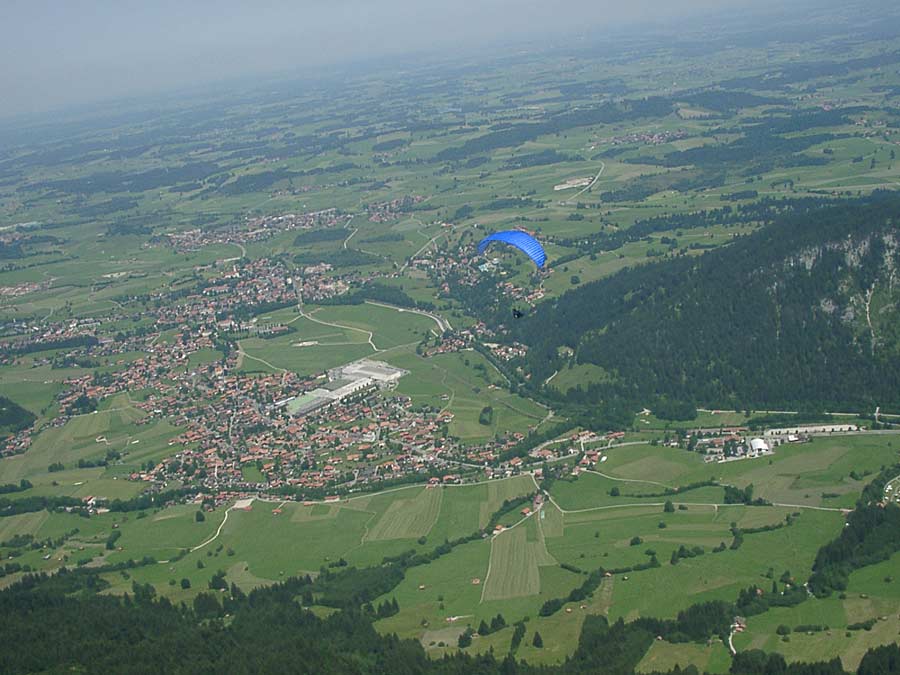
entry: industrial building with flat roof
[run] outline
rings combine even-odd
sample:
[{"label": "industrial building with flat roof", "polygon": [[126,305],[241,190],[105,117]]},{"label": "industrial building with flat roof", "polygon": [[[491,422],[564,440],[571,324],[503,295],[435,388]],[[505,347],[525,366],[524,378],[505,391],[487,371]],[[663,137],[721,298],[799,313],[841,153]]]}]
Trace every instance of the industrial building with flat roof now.
[{"label": "industrial building with flat roof", "polygon": [[284,405],[288,413],[293,416],[304,416],[363,392],[392,386],[408,371],[391,366],[387,363],[362,359],[327,371],[329,383],[315,389],[278,403]]},{"label": "industrial building with flat roof", "polygon": [[333,399],[321,396],[317,392],[322,391],[318,389],[298,396],[287,403],[286,408],[289,415],[296,416],[302,416],[308,414],[324,407],[334,402]]},{"label": "industrial building with flat roof", "polygon": [[387,386],[396,382],[409,372],[393,366],[384,362],[365,359],[359,360],[327,371],[330,380],[356,380],[368,378],[377,383],[381,387]]}]

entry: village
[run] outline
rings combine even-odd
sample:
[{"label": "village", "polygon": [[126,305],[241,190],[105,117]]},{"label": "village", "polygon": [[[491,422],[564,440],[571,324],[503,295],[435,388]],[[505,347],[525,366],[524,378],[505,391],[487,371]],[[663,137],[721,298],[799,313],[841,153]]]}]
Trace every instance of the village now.
[{"label": "village", "polygon": [[[293,309],[299,319],[302,303],[327,301],[393,272],[340,272],[325,262],[294,267],[282,257],[247,258],[243,256],[195,266],[193,286],[118,298],[117,310],[104,316],[53,321],[13,322],[10,328],[21,337],[1,356],[5,365],[31,354],[31,367],[107,366],[101,371],[70,377],[57,397],[58,415],[6,438],[0,455],[24,454],[44,425],[63,426],[74,416],[93,413],[106,399],[124,393],[145,392],[131,401],[143,414],[140,426],[164,420],[180,431],[168,441],[172,455],[162,462],[149,461],[128,477],[158,491],[183,485],[219,504],[236,496],[267,494],[296,499],[327,498],[402,482],[457,483],[474,474],[498,479],[575,456],[575,472],[606,461],[601,449],[625,442],[622,430],[602,436],[583,431],[538,445],[527,453],[508,453],[527,438],[523,432],[510,432],[481,443],[462,443],[449,433],[452,411],[419,406],[393,390],[407,371],[366,358],[313,375],[243,373],[239,365],[243,355],[234,346],[237,339],[274,337],[293,331],[292,320],[265,317],[276,310]],[[706,462],[725,462],[770,455],[780,443],[800,442],[819,432],[853,430],[844,427],[771,429],[754,436],[745,427],[692,430],[662,442],[703,455]],[[195,230],[169,235],[158,243],[182,252],[222,243],[238,245],[265,240],[282,232],[343,225],[348,217],[332,208],[307,214],[252,218],[234,228],[213,231]],[[479,321],[472,325],[425,338],[415,351],[424,358],[482,347],[498,364],[518,361],[527,355],[527,345],[504,341]],[[498,258],[482,265],[466,247],[453,253],[436,247],[418,252],[409,265],[429,275],[446,296],[453,287],[475,287],[484,273],[498,270]],[[369,220],[389,219],[423,201],[419,196],[368,205]],[[543,292],[539,286],[527,292],[506,280],[498,284],[502,296],[534,304]],[[222,356],[199,364],[191,356],[205,352]],[[39,355],[53,347],[54,356]]]},{"label": "village", "polygon": [[[238,369],[239,353],[228,345],[236,338],[275,336],[291,330],[289,323],[257,320],[260,310],[296,307],[303,298],[313,301],[341,295],[361,279],[359,274],[337,275],[328,264],[310,265],[297,272],[288,269],[280,259],[228,260],[194,269],[201,281],[189,292],[170,291],[119,300],[120,311],[104,317],[14,326],[24,337],[3,358],[11,364],[24,355],[57,346],[64,355],[34,357],[32,367],[74,362],[115,365],[99,373],[70,377],[56,400],[59,414],[46,424],[62,427],[75,415],[92,413],[105,400],[122,393],[147,392],[131,403],[143,412],[142,426],[164,419],[182,432],[169,440],[173,455],[163,462],[149,462],[128,477],[158,491],[175,485],[192,486],[219,504],[238,495],[269,493],[298,498],[322,497],[398,481],[421,480],[456,482],[476,464],[488,464],[525,437],[517,432],[475,448],[463,446],[447,434],[452,413],[413,407],[409,398],[392,394],[393,387],[406,371],[365,359],[307,378],[288,372],[275,375],[246,375]],[[421,351],[426,357],[465,349],[490,332],[480,324],[439,336]],[[25,453],[42,426],[24,429],[6,440],[1,455]],[[141,321],[132,331],[110,330],[131,317],[130,308],[141,314]],[[222,350],[222,359],[192,365],[191,355]],[[489,471],[497,477],[519,471],[520,458]],[[287,217],[276,222],[292,228],[305,221]],[[500,359],[510,358],[503,347],[490,345]],[[180,241],[179,246],[206,245],[208,241]],[[252,223],[251,237],[261,235],[260,223]]]}]

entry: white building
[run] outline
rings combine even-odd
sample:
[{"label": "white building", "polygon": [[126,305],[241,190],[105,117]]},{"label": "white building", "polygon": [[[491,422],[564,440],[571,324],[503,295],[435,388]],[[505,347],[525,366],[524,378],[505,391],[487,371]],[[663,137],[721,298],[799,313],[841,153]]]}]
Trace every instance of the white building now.
[{"label": "white building", "polygon": [[750,451],[757,454],[769,452],[770,449],[766,441],[760,438],[755,438],[750,440]]},{"label": "white building", "polygon": [[349,380],[353,381],[365,379],[376,382],[381,387],[387,386],[394,383],[409,372],[393,366],[384,362],[365,359],[360,360],[329,370],[328,375],[330,380]]},{"label": "white building", "polygon": [[853,432],[861,430],[858,425],[845,423],[840,424],[806,425],[781,428],[774,428],[765,430],[764,436],[768,437],[777,436],[802,435],[815,435],[845,432]]}]

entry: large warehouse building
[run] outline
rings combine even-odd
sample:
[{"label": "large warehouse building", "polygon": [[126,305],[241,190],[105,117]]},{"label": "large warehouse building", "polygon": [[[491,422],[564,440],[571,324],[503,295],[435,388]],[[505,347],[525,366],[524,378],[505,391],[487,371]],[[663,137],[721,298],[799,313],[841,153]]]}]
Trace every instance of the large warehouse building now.
[{"label": "large warehouse building", "polygon": [[383,362],[363,359],[329,370],[327,374],[329,382],[325,385],[278,403],[276,407],[284,406],[288,413],[293,416],[304,416],[363,392],[394,386],[399,379],[409,372],[395,367]]}]

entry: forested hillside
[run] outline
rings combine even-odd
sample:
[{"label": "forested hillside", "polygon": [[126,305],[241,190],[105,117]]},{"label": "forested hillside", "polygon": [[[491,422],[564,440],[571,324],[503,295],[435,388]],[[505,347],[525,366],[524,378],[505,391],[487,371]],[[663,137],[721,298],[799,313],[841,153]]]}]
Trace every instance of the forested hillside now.
[{"label": "forested hillside", "polygon": [[[516,328],[519,338],[532,346],[527,365],[534,378],[546,378],[569,359],[600,366],[611,375],[608,381],[568,391],[573,400],[592,401],[614,396],[642,405],[668,399],[712,406],[869,409],[875,405],[900,406],[900,318],[898,314],[900,246],[896,223],[900,213],[900,201],[895,196],[877,195],[869,199],[784,216],[751,235],[739,238],[731,245],[696,257],[684,257],[631,269],[568,292],[550,306],[542,306]],[[560,347],[572,348],[573,356]]]},{"label": "forested hillside", "polygon": [[[704,641],[727,629],[728,603],[702,603],[680,613],[676,620],[640,619],[629,624],[620,620],[610,625],[604,616],[587,616],[574,655],[558,666],[531,666],[509,654],[472,656],[461,653],[438,660],[428,659],[419,642],[380,635],[372,625],[372,616],[357,610],[340,611],[324,619],[301,607],[296,598],[305,581],[296,579],[245,594],[236,585],[222,591],[222,603],[213,593],[200,593],[191,606],[173,604],[166,598],[157,598],[153,586],[133,584],[133,595],[121,597],[96,594],[102,587],[93,573],[64,571],[55,576],[26,576],[23,581],[0,593],[0,608],[15,620],[0,624],[0,671],[7,673],[59,672],[115,673],[345,673],[523,674],[567,675],[572,674],[624,675],[631,674],[658,634],[677,642]],[[781,655],[752,650],[737,654],[730,671],[736,675],[841,675],[846,672],[838,659],[816,663],[787,664]],[[900,673],[900,652],[895,644],[871,650],[864,656],[857,672],[861,675]],[[684,670],[676,666],[668,674],[700,673],[694,666]]]},{"label": "forested hillside", "polygon": [[4,396],[0,396],[0,436],[6,433],[14,432],[25,428],[34,422],[35,418],[34,414]]}]

